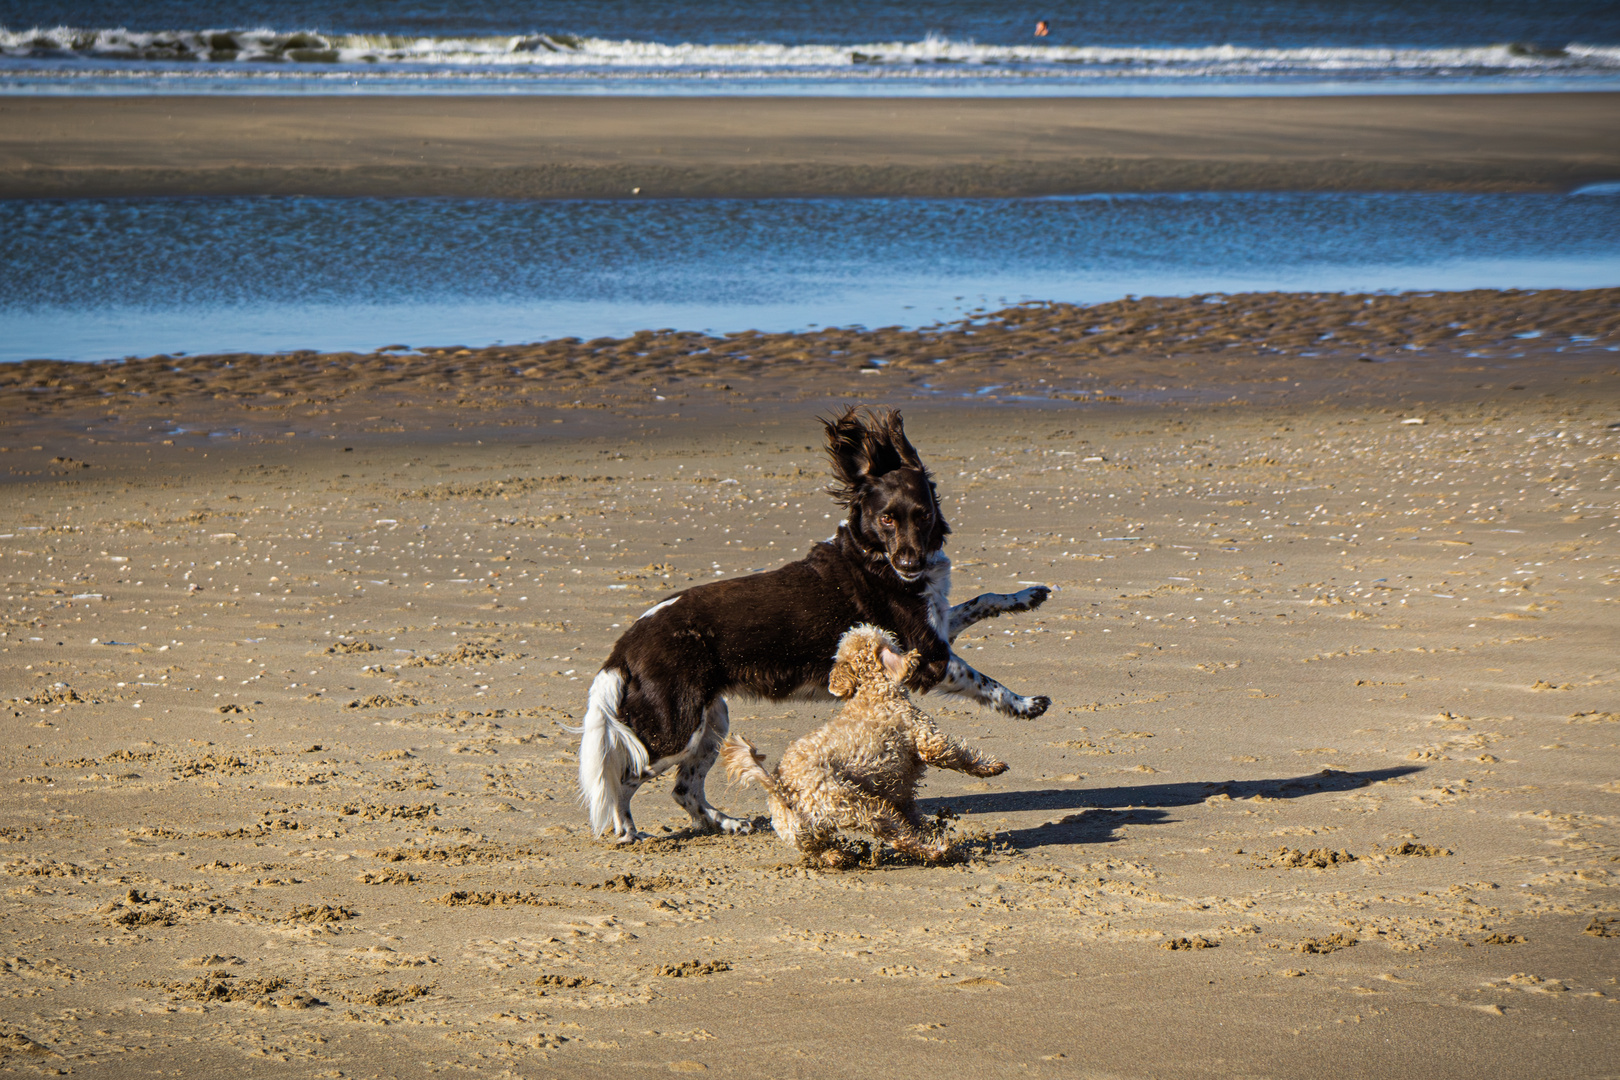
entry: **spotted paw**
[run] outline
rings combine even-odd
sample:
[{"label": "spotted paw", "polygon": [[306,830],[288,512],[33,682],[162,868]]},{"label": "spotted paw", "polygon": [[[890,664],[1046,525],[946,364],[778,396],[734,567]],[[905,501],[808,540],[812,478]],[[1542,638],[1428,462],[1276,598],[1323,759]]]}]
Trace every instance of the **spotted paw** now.
[{"label": "spotted paw", "polygon": [[633,829],[629,830],[631,831],[616,834],[614,841],[615,844],[620,845],[632,844],[648,837],[649,834]]},{"label": "spotted paw", "polygon": [[1016,605],[1008,610],[1017,612],[1032,610],[1038,608],[1049,598],[1051,591],[1049,587],[1043,586],[1038,586],[1023,590],[1015,594]]},{"label": "spotted paw", "polygon": [[725,815],[719,815],[718,828],[727,834],[738,835],[753,833],[754,827],[751,820],[741,819]]},{"label": "spotted paw", "polygon": [[1035,697],[1022,699],[1014,714],[1025,719],[1034,719],[1044,714],[1049,708],[1052,700],[1046,696],[1037,696]]},{"label": "spotted paw", "polygon": [[753,821],[734,817],[712,808],[705,809],[702,825],[707,831],[734,835],[751,833],[753,829]]}]

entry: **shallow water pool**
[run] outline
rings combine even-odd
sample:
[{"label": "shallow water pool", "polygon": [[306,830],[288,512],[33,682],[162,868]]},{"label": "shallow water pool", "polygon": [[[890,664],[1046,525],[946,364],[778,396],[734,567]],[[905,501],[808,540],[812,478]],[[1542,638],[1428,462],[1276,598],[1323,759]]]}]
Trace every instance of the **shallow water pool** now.
[{"label": "shallow water pool", "polygon": [[85,360],[169,352],[371,349],[386,345],[466,345],[625,334],[642,328],[787,330],[825,325],[922,325],[1029,300],[1092,302],[1125,296],[1273,290],[1337,291],[1620,286],[1620,195],[1602,188],[1579,195],[1228,193],[1020,199],[852,199],[545,201],[410,199],[200,198],[0,202],[0,361],[44,357]]}]

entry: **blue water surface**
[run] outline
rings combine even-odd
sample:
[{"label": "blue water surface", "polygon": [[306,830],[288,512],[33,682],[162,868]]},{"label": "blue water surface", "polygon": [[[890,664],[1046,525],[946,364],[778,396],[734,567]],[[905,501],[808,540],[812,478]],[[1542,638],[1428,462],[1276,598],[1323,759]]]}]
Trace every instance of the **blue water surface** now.
[{"label": "blue water surface", "polygon": [[1082,5],[1019,5],[987,0],[819,0],[813,3],[754,0],[511,0],[497,5],[478,0],[280,0],[272,5],[245,0],[0,0],[0,25],[11,27],[122,27],[139,31],[247,28],[438,37],[547,33],[667,43],[737,44],[770,41],[791,45],[924,39],[928,34],[993,45],[1029,41],[1037,18],[1049,22],[1048,43],[1157,46],[1226,43],[1249,46],[1369,45],[1420,46],[1518,42],[1558,47],[1574,40],[1620,43],[1620,8],[1603,0],[1215,0],[1090,0]]},{"label": "blue water surface", "polygon": [[1094,302],[1126,296],[1285,289],[1333,291],[1620,286],[1620,190],[1611,184],[1580,195],[1273,193],[1090,196],[1055,199],[851,199],[519,201],[419,199],[201,198],[0,202],[0,359],[57,358],[84,360],[168,352],[370,349],[386,345],[481,344],[626,334],[643,328],[792,330],[820,325],[921,325],[1028,300]]},{"label": "blue water surface", "polygon": [[[500,5],[459,0],[286,0],[270,6],[241,0],[158,0],[137,5],[106,0],[0,0],[0,93],[486,93],[1155,94],[1482,91],[1620,87],[1620,5],[1584,0],[1098,0],[1084,4],[1028,7],[983,0],[822,0],[813,4],[738,0],[518,0]],[[1036,20],[1045,20],[1050,33],[1036,37]]]}]

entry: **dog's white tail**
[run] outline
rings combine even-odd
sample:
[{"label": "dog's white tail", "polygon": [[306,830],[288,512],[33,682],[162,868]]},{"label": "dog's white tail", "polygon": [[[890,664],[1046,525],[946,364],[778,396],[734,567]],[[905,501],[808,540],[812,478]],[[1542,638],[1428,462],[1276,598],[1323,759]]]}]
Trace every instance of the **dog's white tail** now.
[{"label": "dog's white tail", "polygon": [[773,795],[777,790],[777,785],[774,777],[763,768],[765,755],[739,734],[730,734],[721,746],[721,754],[728,780],[746,786],[757,784]]},{"label": "dog's white tail", "polygon": [[629,798],[624,788],[639,786],[647,771],[650,759],[646,747],[618,717],[624,693],[625,675],[620,670],[602,669],[592,682],[586,714],[579,728],[570,730],[581,735],[579,755],[579,778],[581,799],[587,809],[593,834],[598,835],[618,825],[616,818],[621,807]]}]

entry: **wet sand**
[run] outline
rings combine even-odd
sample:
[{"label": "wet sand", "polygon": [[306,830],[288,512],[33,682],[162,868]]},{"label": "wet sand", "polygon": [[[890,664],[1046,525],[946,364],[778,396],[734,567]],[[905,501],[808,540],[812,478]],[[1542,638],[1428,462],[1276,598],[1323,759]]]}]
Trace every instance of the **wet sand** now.
[{"label": "wet sand", "polygon": [[613,197],[850,195],[995,196],[1095,192],[1210,190],[1440,190],[1559,191],[1620,177],[1620,114],[1615,93],[1228,99],[920,99],[481,97],[267,97],[8,98],[0,102],[0,197],[250,194],[503,197]]},{"label": "wet sand", "polygon": [[[1607,1075],[1617,1049],[1616,784],[1620,368],[1612,293],[1277,297],[1027,309],[941,331],[575,342],[516,351],[443,349],[365,356],[161,358],[119,365],[24,365],[4,372],[0,763],[0,1068],[115,1076],[160,1070],[281,1076],[561,1075],[1317,1076],[1346,1070],[1394,1076]],[[630,849],[591,840],[574,799],[574,741],[559,727],[581,714],[587,682],[623,625],[676,588],[790,560],[833,527],[815,414],[844,399],[899,404],[945,498],[958,599],[1042,581],[1058,589],[1042,610],[973,627],[956,646],[982,670],[1055,706],[1029,723],[923,697],[943,726],[1013,765],[990,782],[933,772],[925,796],[969,842],[970,860],[940,869],[888,857],[846,874],[807,870],[767,831],[736,839],[694,835],[661,781],[637,797],[637,819],[655,838]],[[828,705],[735,703],[733,723],[771,755],[831,714]],[[734,813],[764,815],[762,799],[713,780],[710,796]]]},{"label": "wet sand", "polygon": [[847,396],[904,401],[1236,402],[1422,400],[1469,397],[1475,383],[1503,392],[1499,374],[1459,383],[1456,373],[1491,372],[1496,363],[1526,378],[1542,364],[1559,373],[1613,362],[1609,347],[1620,334],[1620,289],[1368,294],[1263,293],[1124,300],[1094,305],[1030,304],[980,318],[922,328],[834,328],[798,333],[641,331],[627,338],[564,339],[475,349],[449,343],[397,343],[370,353],[167,355],[90,364],[42,360],[0,366],[0,411],[20,439],[70,430],[117,441],[126,433],[177,427],[194,437],[208,434],[210,423],[255,436],[320,437],[333,427],[350,434],[428,433],[484,425],[515,425],[619,408],[645,417],[711,415]]}]

